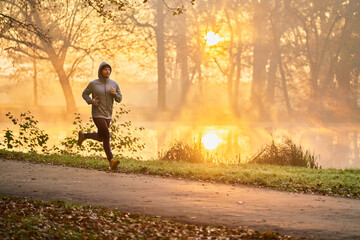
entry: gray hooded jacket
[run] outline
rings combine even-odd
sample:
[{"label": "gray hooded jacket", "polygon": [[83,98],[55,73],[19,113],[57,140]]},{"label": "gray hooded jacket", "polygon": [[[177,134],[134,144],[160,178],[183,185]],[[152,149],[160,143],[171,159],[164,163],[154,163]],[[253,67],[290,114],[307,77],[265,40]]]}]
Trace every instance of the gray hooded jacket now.
[{"label": "gray hooded jacket", "polygon": [[[98,79],[91,81],[85,89],[82,94],[83,99],[89,104],[93,103],[92,102],[92,98],[98,97],[99,102],[98,106],[92,105],[92,118],[101,118],[110,119],[112,118],[113,104],[114,100],[119,103],[120,103],[122,99],[122,95],[118,84],[114,81],[109,78],[104,78],[101,73],[102,69],[107,65],[112,70],[110,65],[106,62],[102,62],[99,67],[98,72]],[[116,95],[111,94],[109,91],[112,86],[116,91]],[[92,97],[89,97],[91,93]]]}]

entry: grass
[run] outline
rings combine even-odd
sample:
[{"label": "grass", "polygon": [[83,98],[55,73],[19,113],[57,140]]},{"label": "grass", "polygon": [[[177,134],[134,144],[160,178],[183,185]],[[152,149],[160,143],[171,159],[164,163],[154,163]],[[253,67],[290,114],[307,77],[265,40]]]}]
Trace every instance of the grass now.
[{"label": "grass", "polygon": [[281,143],[275,143],[274,138],[271,143],[264,146],[250,161],[250,163],[267,164],[271,164],[285,166],[295,166],[312,168],[317,169],[321,168],[317,163],[317,159],[318,157],[308,151],[303,149],[301,145],[297,145],[289,138],[285,138]]},{"label": "grass", "polygon": [[117,209],[113,209],[102,207],[86,206],[78,204],[71,204],[61,201],[56,201],[48,202],[31,200],[0,195],[0,238],[3,239],[241,239],[295,239],[289,236],[282,236],[275,232],[260,232],[242,228],[237,228],[233,229],[220,226],[211,226],[187,224],[158,218],[159,217],[148,217],[141,215],[122,212]]},{"label": "grass", "polygon": [[[303,193],[313,193],[326,195],[350,197],[360,199],[360,169],[348,169],[344,170],[334,169],[314,169],[301,167],[254,164],[226,165],[218,165],[206,163],[172,162],[159,160],[151,161],[142,161],[122,158],[120,162],[117,172],[156,175],[168,177],[234,184],[241,184],[260,187],[265,187],[278,190]],[[108,162],[97,157],[86,157],[66,155],[44,155],[32,153],[27,153],[13,152],[5,150],[0,150],[0,158],[20,160],[37,163],[63,165],[107,171],[108,167]]]}]

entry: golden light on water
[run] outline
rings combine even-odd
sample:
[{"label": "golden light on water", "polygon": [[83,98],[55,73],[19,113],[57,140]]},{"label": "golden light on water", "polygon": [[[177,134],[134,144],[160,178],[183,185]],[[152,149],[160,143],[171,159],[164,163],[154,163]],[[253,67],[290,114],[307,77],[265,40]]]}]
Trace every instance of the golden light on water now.
[{"label": "golden light on water", "polygon": [[215,134],[213,133],[209,133],[204,136],[203,136],[201,141],[205,148],[209,150],[211,150],[215,149],[222,140]]},{"label": "golden light on water", "polygon": [[221,38],[220,37],[218,33],[215,34],[215,33],[211,31],[210,30],[204,38],[206,40],[206,44],[209,46],[211,46],[215,45],[221,41],[223,39]]}]

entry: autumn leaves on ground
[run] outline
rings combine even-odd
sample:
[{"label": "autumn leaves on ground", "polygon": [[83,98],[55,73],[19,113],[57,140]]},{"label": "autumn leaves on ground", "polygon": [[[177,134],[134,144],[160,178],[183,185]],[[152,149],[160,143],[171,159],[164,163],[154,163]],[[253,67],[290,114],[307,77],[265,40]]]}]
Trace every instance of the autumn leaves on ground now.
[{"label": "autumn leaves on ground", "polygon": [[116,209],[110,209],[102,207],[95,207],[70,204],[58,201],[46,202],[0,196],[0,236],[4,239],[73,239],[241,239],[292,239],[291,237],[281,236],[277,233],[269,232],[261,232],[240,228],[234,229],[218,226],[202,226],[175,222],[154,217],[147,217],[140,215],[121,212]]}]

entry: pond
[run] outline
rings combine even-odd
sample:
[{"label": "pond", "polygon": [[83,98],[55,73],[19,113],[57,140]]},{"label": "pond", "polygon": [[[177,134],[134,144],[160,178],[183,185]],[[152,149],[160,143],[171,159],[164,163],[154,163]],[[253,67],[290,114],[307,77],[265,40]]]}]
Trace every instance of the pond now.
[{"label": "pond", "polygon": [[[146,128],[140,135],[141,141],[145,143],[145,148],[140,154],[143,160],[152,160],[158,158],[158,153],[166,150],[179,140],[192,144],[201,142],[207,149],[208,154],[215,156],[223,163],[230,163],[240,161],[245,162],[252,156],[258,152],[265,144],[269,144],[273,140],[278,143],[285,137],[289,137],[297,144],[302,146],[304,150],[308,150],[318,157],[317,162],[324,168],[360,168],[360,137],[359,126],[353,125],[333,125],[324,127],[320,126],[297,125],[252,124],[224,125],[213,125],[209,126],[203,125],[194,126],[191,124],[187,124],[175,122],[133,122],[133,126],[142,126]],[[58,142],[71,134],[73,126],[69,124],[61,122],[60,123],[42,122],[38,126],[49,134],[49,147],[58,144]],[[12,126],[4,122],[0,124],[0,129],[5,129]]]}]

